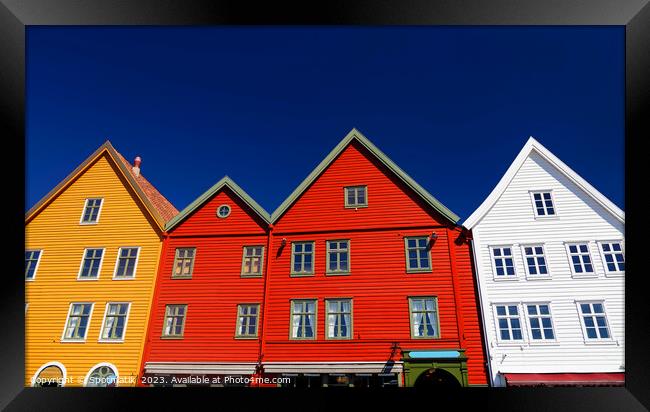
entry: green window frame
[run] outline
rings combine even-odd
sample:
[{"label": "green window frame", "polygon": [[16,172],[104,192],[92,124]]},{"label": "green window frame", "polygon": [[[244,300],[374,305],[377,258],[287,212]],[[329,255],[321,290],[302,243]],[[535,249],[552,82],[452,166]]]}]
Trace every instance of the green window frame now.
[{"label": "green window frame", "polygon": [[175,256],[174,263],[172,271],[172,278],[191,278],[193,274],[193,268],[196,256],[196,248],[176,248],[175,252]]},{"label": "green window frame", "polygon": [[428,236],[405,236],[404,239],[406,266],[407,273],[413,273],[432,272],[431,251],[430,252],[431,247]]},{"label": "green window frame", "polygon": [[237,324],[235,337],[240,338],[257,338],[258,336],[259,316],[260,304],[256,303],[249,304],[237,304]]},{"label": "green window frame", "polygon": [[344,240],[328,240],[326,243],[326,274],[335,275],[345,275],[350,273],[350,240]]},{"label": "green window frame", "polygon": [[326,339],[352,339],[353,333],[353,317],[352,298],[335,298],[333,299],[325,299],[325,306],[326,311],[325,322],[326,322],[325,335]]},{"label": "green window frame", "polygon": [[409,297],[409,313],[411,332],[411,338],[416,339],[435,339],[440,338],[438,307],[438,300],[436,296],[419,296],[417,297]]},{"label": "green window frame", "polygon": [[317,299],[296,299],[290,301],[291,310],[290,325],[290,339],[295,340],[315,340],[317,335],[317,309],[318,303]]},{"label": "green window frame", "polygon": [[301,241],[299,242],[292,242],[291,266],[291,270],[290,272],[291,276],[313,276],[315,272],[314,266],[315,266],[315,241]]},{"label": "green window frame", "polygon": [[163,327],[163,331],[162,338],[182,338],[184,335],[184,331],[187,313],[187,304],[168,304],[166,306],[165,317]]},{"label": "green window frame", "polygon": [[351,208],[368,207],[368,191],[366,185],[361,185],[359,186],[350,186],[344,187],[344,204],[345,208]]},{"label": "green window frame", "polygon": [[244,246],[243,250],[242,260],[241,277],[262,277],[263,273],[264,257],[264,246]]}]

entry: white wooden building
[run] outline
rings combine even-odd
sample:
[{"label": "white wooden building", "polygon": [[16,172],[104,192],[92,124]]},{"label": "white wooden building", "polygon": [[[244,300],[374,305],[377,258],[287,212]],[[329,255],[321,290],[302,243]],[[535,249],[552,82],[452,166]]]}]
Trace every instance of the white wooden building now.
[{"label": "white wooden building", "polygon": [[492,192],[474,213],[463,224],[471,231],[480,302],[487,350],[489,370],[493,386],[538,385],[579,385],[622,384],[624,368],[624,276],[624,212],[605,197],[537,141],[531,137]]}]

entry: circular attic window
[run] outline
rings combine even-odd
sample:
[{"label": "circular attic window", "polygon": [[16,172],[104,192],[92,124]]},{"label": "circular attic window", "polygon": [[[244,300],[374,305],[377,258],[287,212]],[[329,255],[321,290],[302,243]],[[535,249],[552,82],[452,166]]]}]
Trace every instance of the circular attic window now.
[{"label": "circular attic window", "polygon": [[217,212],[217,216],[220,218],[225,218],[229,216],[231,212],[231,209],[229,205],[222,205],[218,207]]}]

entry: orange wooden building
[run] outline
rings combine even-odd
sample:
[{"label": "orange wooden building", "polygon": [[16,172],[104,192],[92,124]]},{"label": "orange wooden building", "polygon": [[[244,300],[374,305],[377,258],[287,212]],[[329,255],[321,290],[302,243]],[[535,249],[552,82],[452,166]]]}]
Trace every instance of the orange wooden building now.
[{"label": "orange wooden building", "polygon": [[142,353],[165,223],[179,212],[140,173],[140,159],[136,158],[133,166],[107,141],[92,154],[56,187],[27,212],[25,220],[26,252],[25,339],[25,386],[135,386]]}]

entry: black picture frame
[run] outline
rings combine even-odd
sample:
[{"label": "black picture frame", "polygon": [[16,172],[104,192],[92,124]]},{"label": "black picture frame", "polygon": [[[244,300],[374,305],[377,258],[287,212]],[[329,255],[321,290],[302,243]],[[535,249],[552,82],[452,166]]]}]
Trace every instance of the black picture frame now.
[{"label": "black picture frame", "polygon": [[[625,173],[625,206],[628,222],[626,236],[626,383],[624,388],[596,388],[466,389],[461,392],[423,393],[410,388],[379,391],[335,391],[312,391],[309,395],[301,394],[311,408],[325,408],[329,400],[348,404],[362,400],[383,408],[409,407],[414,400],[433,407],[446,400],[460,406],[469,400],[489,409],[510,410],[644,410],[650,406],[650,386],[648,354],[650,311],[646,303],[644,281],[647,275],[640,272],[638,261],[641,231],[640,189],[646,181],[640,171],[641,142],[648,134],[650,91],[650,7],[647,0],[587,1],[574,0],[546,1],[531,0],[455,1],[331,1],[318,3],[308,2],[290,6],[274,2],[252,5],[243,1],[164,0],[127,1],[113,0],[0,0],[0,98],[1,126],[4,156],[1,162],[7,212],[4,222],[12,269],[5,274],[0,303],[4,317],[3,346],[0,357],[3,370],[0,376],[0,406],[9,410],[70,409],[134,409],[137,403],[166,410],[174,404],[192,407],[205,402],[212,409],[227,401],[244,401],[247,407],[252,400],[269,409],[289,407],[297,393],[284,390],[198,390],[123,388],[110,391],[86,388],[24,388],[24,279],[19,275],[24,249],[24,227],[25,181],[14,177],[25,171],[25,26],[38,25],[342,25],[578,25],[596,26],[609,25],[625,26],[626,67],[625,72]],[[588,148],[575,148],[588,157]]]}]

